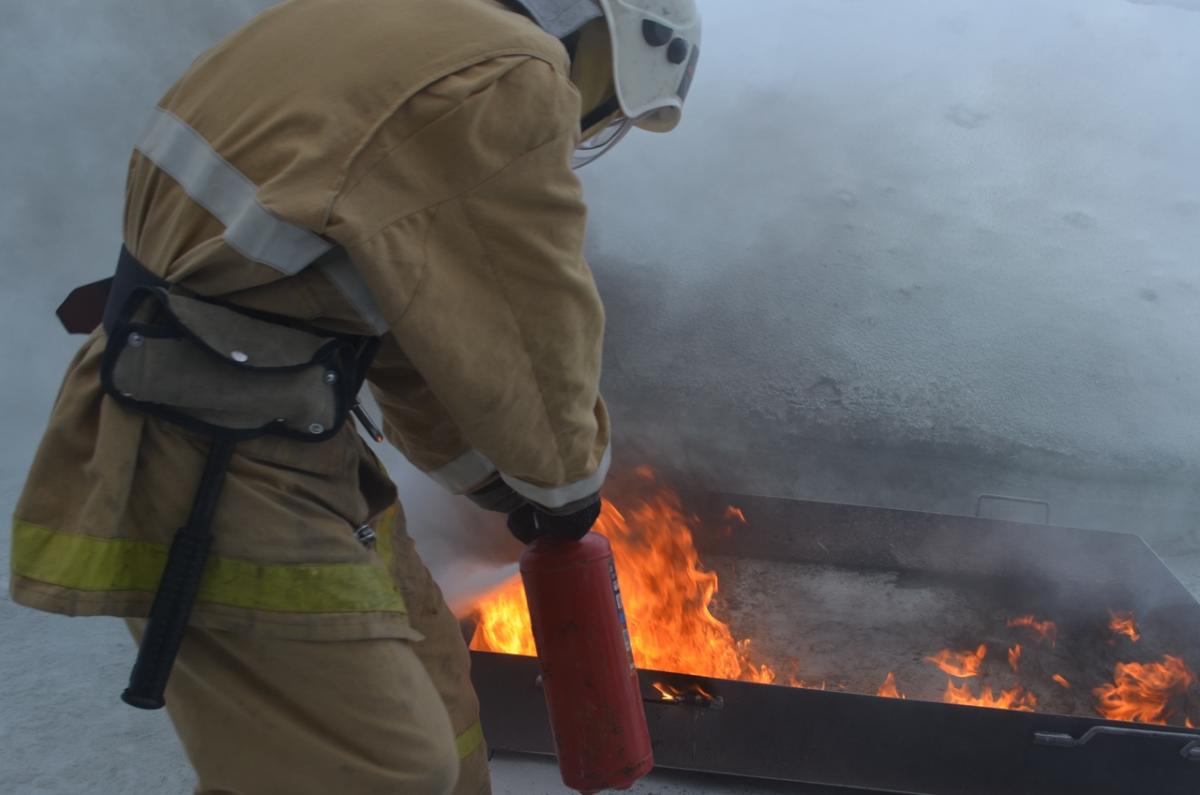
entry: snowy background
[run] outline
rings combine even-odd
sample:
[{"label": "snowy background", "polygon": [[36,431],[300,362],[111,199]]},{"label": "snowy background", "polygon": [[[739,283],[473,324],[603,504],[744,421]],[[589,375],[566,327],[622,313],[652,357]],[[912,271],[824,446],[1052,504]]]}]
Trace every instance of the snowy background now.
[{"label": "snowy background", "polygon": [[[1200,584],[1200,448],[1198,340],[1200,329],[1200,0],[700,0],[707,18],[700,72],[683,127],[670,137],[636,134],[584,175],[593,214],[589,254],[609,310],[605,389],[613,411],[623,464],[649,461],[679,480],[727,490],[973,514],[979,493],[1047,499],[1056,523],[1141,532],[1192,584]],[[123,183],[129,150],[148,109],[195,55],[270,2],[261,0],[0,0],[0,277],[0,354],[8,372],[0,390],[0,502],[10,511],[66,363],[79,342],[60,330],[52,311],[71,286],[109,273],[119,246]],[[15,608],[1,595],[0,793],[185,792],[189,775],[163,716],[137,713],[115,703],[132,651],[116,621],[55,619]],[[465,521],[392,457],[419,537],[449,589],[462,588],[450,566]],[[500,792],[554,792],[553,770],[512,760],[497,767]],[[642,792],[696,792],[701,784],[659,781]],[[0,579],[6,579],[7,528],[0,524]]]}]

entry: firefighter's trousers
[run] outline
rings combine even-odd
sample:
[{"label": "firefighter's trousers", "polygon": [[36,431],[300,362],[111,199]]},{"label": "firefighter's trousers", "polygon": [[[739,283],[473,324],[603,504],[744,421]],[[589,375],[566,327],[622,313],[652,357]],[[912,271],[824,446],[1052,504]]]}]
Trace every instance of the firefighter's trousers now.
[{"label": "firefighter's trousers", "polygon": [[[449,793],[471,795],[490,792],[486,750],[478,720],[478,703],[469,678],[469,655],[458,624],[400,522],[395,535],[396,575],[408,606],[412,626],[425,640],[384,639],[335,642],[298,642],[193,627],[188,630],[166,692],[167,710],[198,777],[197,795],[393,795]],[[145,621],[129,620],[130,629],[139,637]]]}]

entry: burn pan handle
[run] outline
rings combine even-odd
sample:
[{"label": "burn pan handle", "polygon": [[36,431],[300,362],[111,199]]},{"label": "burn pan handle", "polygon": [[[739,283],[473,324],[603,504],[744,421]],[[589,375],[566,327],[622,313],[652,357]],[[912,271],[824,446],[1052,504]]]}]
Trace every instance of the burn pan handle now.
[{"label": "burn pan handle", "polygon": [[[655,696],[648,696],[643,692],[642,699],[643,703],[664,706],[681,706],[712,710],[720,710],[724,708],[725,702],[723,697],[710,694],[698,685],[694,684],[685,689],[676,688],[658,682],[655,686]],[[544,689],[544,678],[539,673],[535,680],[535,688]]]},{"label": "burn pan handle", "polygon": [[671,699],[647,697],[643,696],[643,703],[659,706],[678,707],[690,707],[695,709],[720,710],[724,708],[725,703],[723,698],[718,696],[708,699],[697,696],[686,698],[675,698]]},{"label": "burn pan handle", "polygon": [[1078,739],[1067,733],[1043,732],[1034,732],[1034,744],[1051,747],[1064,748],[1081,748],[1099,735],[1169,739],[1173,741],[1187,741],[1180,752],[1183,759],[1200,764],[1200,735],[1107,726],[1093,726]]},{"label": "burn pan handle", "polygon": [[647,689],[643,686],[643,702],[660,706],[682,706],[710,710],[722,710],[726,704],[723,697],[710,692],[698,682],[694,682],[677,685],[662,681],[652,683],[653,695],[647,695]]},{"label": "burn pan handle", "polygon": [[984,511],[985,501],[1001,503],[1012,503],[1022,505],[1036,506],[1042,508],[1044,515],[1041,524],[1050,525],[1051,513],[1051,506],[1048,501],[1039,499],[985,493],[978,495],[976,505],[975,518],[984,518]]}]

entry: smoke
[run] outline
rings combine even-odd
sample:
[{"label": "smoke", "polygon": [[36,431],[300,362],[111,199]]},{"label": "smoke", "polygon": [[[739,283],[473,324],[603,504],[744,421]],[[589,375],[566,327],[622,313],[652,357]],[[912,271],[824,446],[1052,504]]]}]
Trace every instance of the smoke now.
[{"label": "smoke", "polygon": [[1128,0],[1128,2],[1144,5],[1151,5],[1170,6],[1181,9],[1191,11],[1200,11],[1200,0]]},{"label": "smoke", "polygon": [[66,0],[33,3],[3,0],[0,32],[0,103],[5,108],[0,166],[0,249],[3,265],[0,298],[0,360],[8,367],[0,391],[0,413],[7,449],[0,461],[4,482],[20,484],[67,363],[80,341],[65,335],[52,312],[71,287],[110,274],[120,245],[124,179],[132,144],[154,102],[196,55],[268,2],[221,0],[205,3]]},{"label": "smoke", "polygon": [[640,441],[662,466],[700,475],[711,487],[971,514],[980,493],[1014,494],[1051,501],[1054,521],[1143,532],[1175,550],[1195,549],[1199,377],[1192,366],[1200,293],[1190,254],[1200,242],[1200,154],[1192,144],[1200,130],[1190,77],[1200,65],[1200,16],[1118,1],[980,3],[762,2],[751,7],[709,2],[699,76],[682,128],[669,137],[635,136],[585,174],[593,222],[589,253],[610,312],[605,388],[623,444]]},{"label": "smoke", "polygon": [[[751,8],[709,0],[699,78],[682,127],[669,137],[639,133],[583,174],[592,211],[589,253],[609,311],[604,390],[613,410],[620,466],[650,461],[674,479],[710,488],[973,514],[980,492],[1048,499],[1056,522],[1142,531],[1173,552],[1195,550],[1200,501],[1193,487],[1200,428],[1192,417],[1200,388],[1191,360],[1200,288],[1189,264],[1200,238],[1200,155],[1192,144],[1200,130],[1189,77],[1200,67],[1200,18],[1173,7],[1117,0],[975,4],[758,0]],[[106,273],[118,248],[124,166],[146,110],[195,55],[270,1],[138,4],[132,0],[57,0],[53,3],[7,3],[0,38],[0,99],[8,111],[0,177],[18,189],[0,193],[0,248],[6,255],[0,352],[13,369],[0,394],[9,452],[0,464],[0,484],[12,502],[64,368],[77,343],[59,332],[51,312],[67,288]],[[496,523],[481,531],[472,512],[391,457],[421,549],[439,573],[456,560],[512,561]]]},{"label": "smoke", "polygon": [[[437,581],[447,602],[456,615],[465,619],[479,600],[518,574],[516,561],[522,547],[507,531],[502,515],[482,511],[465,498],[448,493],[390,448],[375,448],[397,487],[404,511],[408,533],[413,537],[423,561]],[[378,410],[364,391],[365,403],[372,414],[378,417]]]},{"label": "smoke", "polygon": [[[1200,370],[1194,366],[1200,299],[1193,259],[1200,248],[1200,116],[1193,87],[1200,65],[1200,4],[1194,0],[1018,0],[966,3],[956,0],[700,0],[707,19],[699,74],[682,127],[669,137],[637,133],[583,174],[592,213],[588,251],[609,312],[604,388],[615,420],[618,468],[651,461],[673,485],[971,514],[981,492],[1047,499],[1054,522],[1142,532],[1200,593],[1200,495],[1196,491]],[[124,175],[130,148],[150,106],[195,56],[270,0],[0,0],[0,104],[5,110],[0,136],[0,355],[7,368],[0,391],[0,500],[11,510],[67,362],[79,343],[59,330],[52,311],[70,286],[108,274],[118,251]],[[163,724],[136,723],[92,683],[119,680],[128,663],[129,642],[116,622],[71,622],[19,610],[0,597],[0,624],[15,646],[0,664],[8,689],[2,714],[23,722],[20,734],[0,725],[14,758],[37,761],[0,774],[4,791],[74,792],[80,781],[109,780],[114,791],[186,789],[183,761]],[[384,456],[404,499],[411,532],[457,610],[510,574],[518,549],[497,518],[451,498],[390,452]],[[131,769],[115,754],[48,754],[68,736],[138,744],[148,766]],[[0,571],[7,571],[7,542],[0,537]]]},{"label": "smoke", "polygon": [[[752,8],[708,1],[701,71],[683,126],[670,136],[636,135],[584,174],[593,215],[589,252],[609,310],[605,384],[620,444],[668,469],[701,477],[715,487],[969,513],[981,491],[1050,498],[1063,522],[1172,529],[1193,520],[1197,499],[1180,485],[1194,473],[1200,381],[1190,366],[1200,288],[1188,265],[1198,239],[1200,157],[1191,143],[1200,131],[1188,76],[1196,72],[1199,17],[1156,5],[1116,0],[987,4],[759,0]],[[197,52],[270,2],[142,3],[61,1],[8,5],[1,37],[8,144],[0,168],[5,184],[22,186],[0,195],[0,237],[8,262],[0,352],[22,372],[6,380],[0,403],[11,434],[9,480],[19,480],[74,342],[58,332],[50,313],[68,286],[106,272],[119,242],[121,190],[129,148],[147,109]]]},{"label": "smoke", "polygon": [[[1196,4],[1077,0],[983,4],[758,0],[751,8],[709,0],[699,78],[682,127],[671,136],[637,135],[583,173],[592,211],[589,253],[609,310],[604,389],[613,409],[621,465],[650,461],[675,477],[720,489],[971,513],[979,493],[1007,493],[1050,500],[1056,522],[1141,530],[1176,552],[1195,549],[1197,424],[1193,418],[1200,382],[1191,363],[1200,287],[1189,264],[1200,237],[1200,155],[1192,144],[1200,130],[1190,78],[1200,64],[1200,16],[1179,12]],[[0,36],[1,96],[7,118],[0,176],[12,189],[0,195],[0,248],[6,255],[0,351],[12,369],[0,395],[9,453],[0,464],[0,486],[11,496],[18,487],[75,341],[60,333],[50,313],[68,287],[106,273],[118,246],[124,168],[145,111],[196,54],[270,1],[208,3],[58,0],[52,3],[7,3]],[[413,529],[437,571],[461,556],[512,560],[463,510],[410,472],[402,480]]]}]

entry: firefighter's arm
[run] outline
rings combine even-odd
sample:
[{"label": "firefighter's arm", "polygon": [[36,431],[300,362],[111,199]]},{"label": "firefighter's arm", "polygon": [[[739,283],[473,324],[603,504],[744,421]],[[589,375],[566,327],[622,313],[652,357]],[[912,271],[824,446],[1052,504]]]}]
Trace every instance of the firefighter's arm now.
[{"label": "firefighter's arm", "polygon": [[[485,510],[507,514],[510,531],[526,544],[545,534],[576,539],[586,533],[599,514],[598,494],[590,493],[582,498],[554,508],[535,504],[515,490],[496,472],[490,462],[483,462],[467,443],[458,427],[424,380],[401,351],[393,337],[387,337],[381,347],[370,374],[370,387],[384,415],[384,431],[390,441],[411,463],[456,493],[463,493]],[[486,470],[484,482],[471,486],[465,485]]]},{"label": "firefighter's arm", "polygon": [[[609,463],[607,417],[598,393],[603,324],[602,307],[582,252],[586,215],[579,184],[568,164],[578,136],[578,98],[564,75],[532,59],[487,90],[496,95],[479,102],[475,96],[454,112],[464,138],[445,169],[452,178],[474,161],[480,178],[426,210],[397,220],[350,248],[356,263],[364,263],[367,279],[394,255],[417,259],[409,282],[401,284],[404,304],[391,320],[391,337],[371,377],[384,410],[388,434],[411,459],[452,491],[470,494],[498,478],[523,498],[553,515],[593,504]],[[413,179],[396,172],[397,185]]]},{"label": "firefighter's arm", "polygon": [[394,336],[385,336],[368,374],[368,384],[383,415],[383,431],[389,442],[403,454],[416,468],[428,474],[442,471],[469,449],[461,431],[427,383],[400,348]]}]

